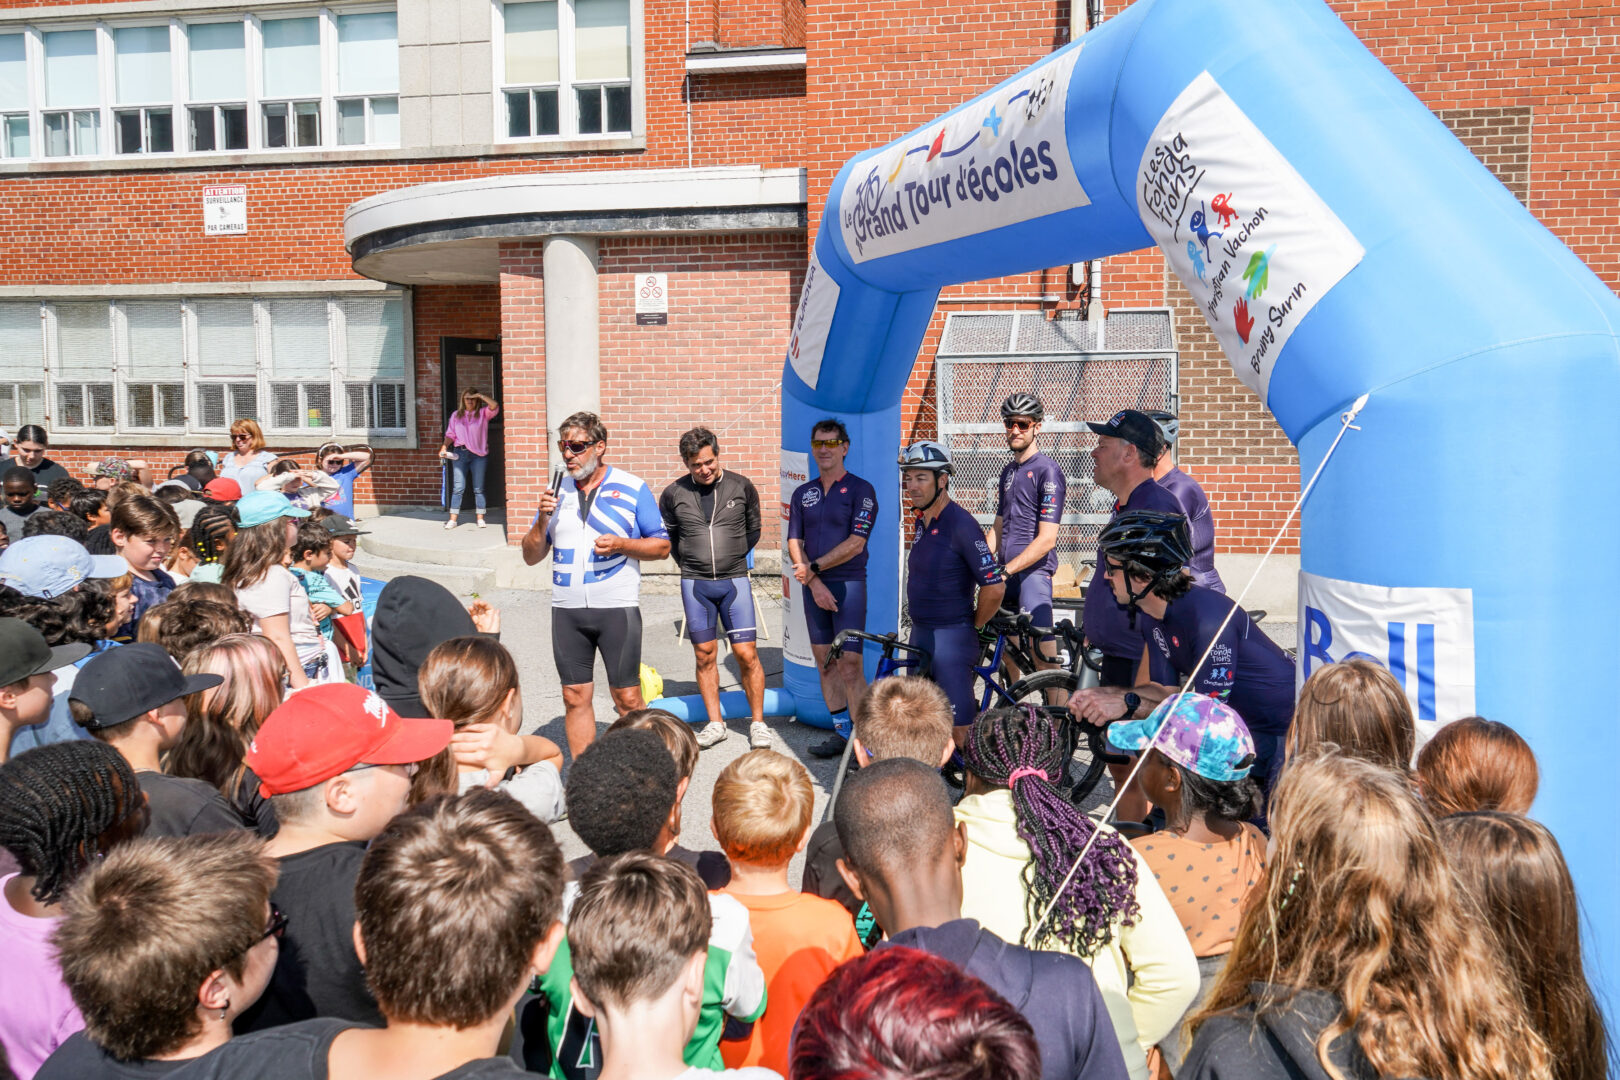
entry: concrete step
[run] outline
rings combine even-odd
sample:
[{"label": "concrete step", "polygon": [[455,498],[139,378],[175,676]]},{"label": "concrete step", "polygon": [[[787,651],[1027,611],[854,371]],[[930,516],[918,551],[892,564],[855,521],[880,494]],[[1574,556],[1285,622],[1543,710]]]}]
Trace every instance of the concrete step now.
[{"label": "concrete step", "polygon": [[432,579],[459,596],[465,597],[473,593],[486,593],[497,589],[497,574],[493,568],[447,565],[386,558],[362,550],[352,562],[352,567],[364,577],[385,581],[404,576],[417,576]]}]

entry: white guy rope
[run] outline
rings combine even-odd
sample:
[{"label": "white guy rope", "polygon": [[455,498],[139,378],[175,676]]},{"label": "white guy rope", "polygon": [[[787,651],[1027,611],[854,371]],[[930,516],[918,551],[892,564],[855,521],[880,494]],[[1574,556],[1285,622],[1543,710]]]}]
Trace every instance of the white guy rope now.
[{"label": "white guy rope", "polygon": [[[1181,689],[1168,702],[1167,716],[1181,698],[1190,692],[1190,688],[1216,644],[1260,574],[1261,570],[1280,542],[1348,431],[1361,429],[1353,423],[1367,402],[1369,395],[1363,393],[1341,417],[1341,428],[1310,480],[1305,486],[1241,592],[1232,602],[1232,606]],[[1038,920],[1031,928],[1027,940],[1033,943],[1065,890],[1103,830],[1099,827],[1094,830]],[[1143,747],[1124,781],[1118,784],[1115,796],[1105,809],[1101,822],[1106,823],[1116,811],[1118,802],[1135,778],[1164,725],[1162,721],[1147,746]]]}]

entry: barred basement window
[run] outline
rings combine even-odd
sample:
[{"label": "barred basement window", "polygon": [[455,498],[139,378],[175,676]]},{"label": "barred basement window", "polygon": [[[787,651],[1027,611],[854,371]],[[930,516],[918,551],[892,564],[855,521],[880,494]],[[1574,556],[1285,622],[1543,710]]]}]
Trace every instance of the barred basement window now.
[{"label": "barred basement window", "polygon": [[0,303],[0,427],[14,433],[23,424],[41,424],[45,423],[44,334],[40,306],[36,303]]},{"label": "barred basement window", "polygon": [[253,419],[269,434],[304,438],[405,436],[412,428],[405,297],[396,293],[362,297],[308,296],[256,300],[244,298],[18,301],[0,302],[0,429],[36,422],[54,430],[102,435],[223,435],[237,419]]}]

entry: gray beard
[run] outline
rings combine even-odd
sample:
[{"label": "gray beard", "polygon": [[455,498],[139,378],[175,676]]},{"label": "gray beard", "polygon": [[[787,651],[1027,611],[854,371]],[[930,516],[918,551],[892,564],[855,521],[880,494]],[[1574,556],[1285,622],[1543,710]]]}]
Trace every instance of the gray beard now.
[{"label": "gray beard", "polygon": [[570,477],[578,484],[589,480],[595,473],[600,466],[600,459],[592,461],[588,468],[582,464],[574,470],[569,470]]}]

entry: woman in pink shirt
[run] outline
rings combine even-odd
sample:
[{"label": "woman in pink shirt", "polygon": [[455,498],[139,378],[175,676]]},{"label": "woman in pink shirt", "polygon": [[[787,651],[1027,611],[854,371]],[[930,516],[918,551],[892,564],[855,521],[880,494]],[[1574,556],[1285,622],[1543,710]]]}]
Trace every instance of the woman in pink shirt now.
[{"label": "woman in pink shirt", "polygon": [[499,413],[500,405],[474,387],[463,391],[459,409],[450,416],[439,457],[450,462],[453,474],[452,492],[449,502],[449,516],[445,529],[454,529],[469,476],[473,489],[478,528],[485,528],[485,479],[487,466],[489,421]]}]

